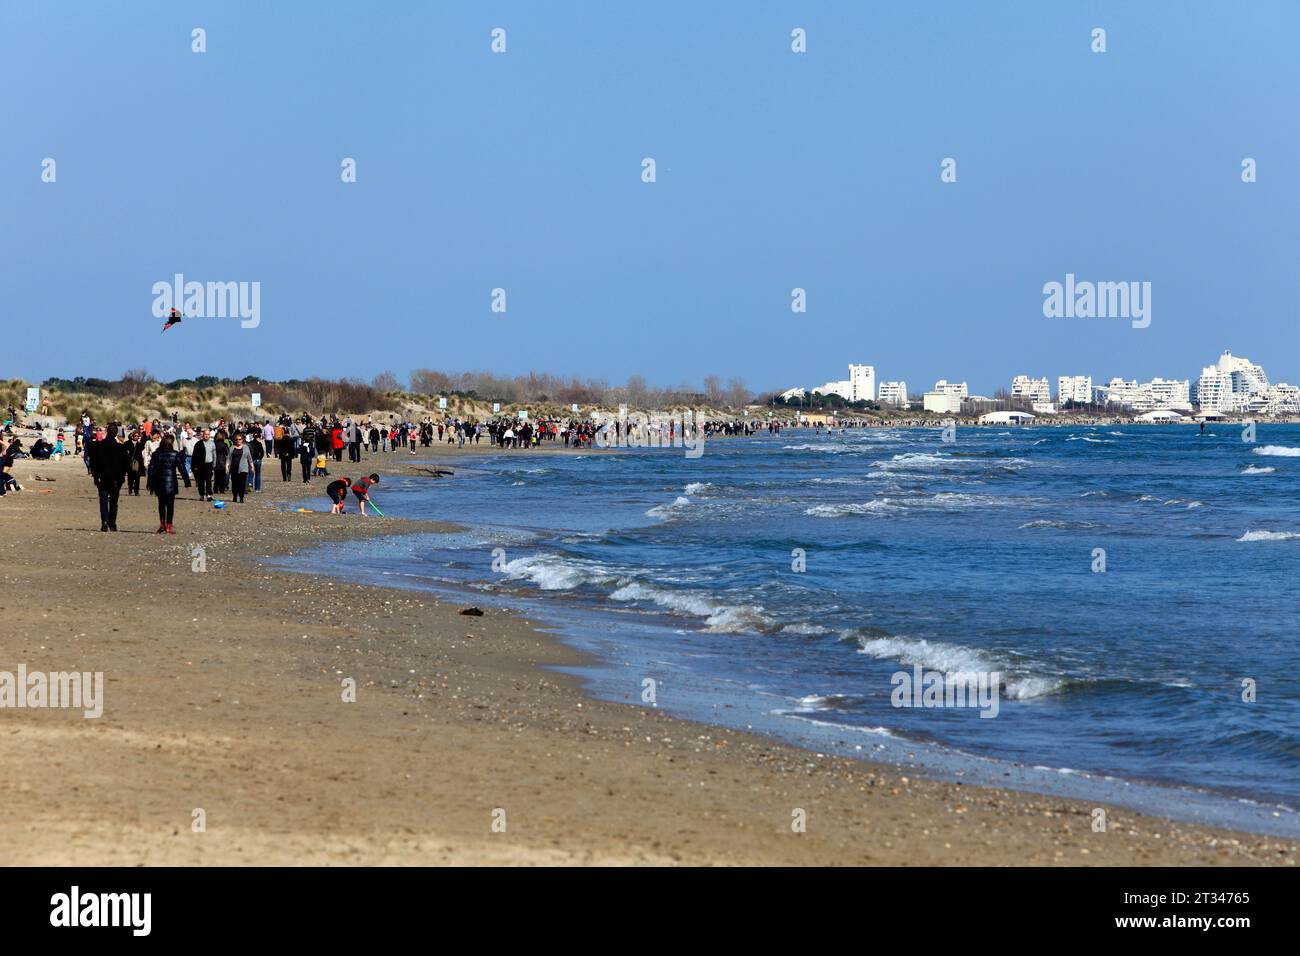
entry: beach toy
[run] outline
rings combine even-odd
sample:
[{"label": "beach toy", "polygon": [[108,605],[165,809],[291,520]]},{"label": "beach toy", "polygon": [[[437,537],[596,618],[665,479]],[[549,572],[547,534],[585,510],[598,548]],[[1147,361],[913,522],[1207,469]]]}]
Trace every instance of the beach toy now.
[{"label": "beach toy", "polygon": [[373,501],[367,499],[367,502],[371,507],[378,515],[382,517],[386,517],[386,515],[377,507]]},{"label": "beach toy", "polygon": [[296,509],[296,513],[303,514],[308,514],[313,513],[308,509],[300,507]]},{"label": "beach toy", "polygon": [[225,504],[222,500],[215,500],[213,503],[213,508],[220,510],[224,510]]}]

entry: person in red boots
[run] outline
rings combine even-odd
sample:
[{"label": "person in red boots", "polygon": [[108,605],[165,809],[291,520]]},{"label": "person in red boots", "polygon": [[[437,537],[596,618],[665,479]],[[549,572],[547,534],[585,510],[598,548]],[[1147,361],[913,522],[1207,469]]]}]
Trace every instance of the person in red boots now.
[{"label": "person in red boots", "polygon": [[180,456],[175,449],[174,437],[171,433],[163,435],[158,449],[154,452],[149,464],[148,474],[150,487],[157,498],[160,523],[157,533],[174,534],[174,503],[178,490],[178,476],[183,479],[186,489],[192,485],[183,467]]}]

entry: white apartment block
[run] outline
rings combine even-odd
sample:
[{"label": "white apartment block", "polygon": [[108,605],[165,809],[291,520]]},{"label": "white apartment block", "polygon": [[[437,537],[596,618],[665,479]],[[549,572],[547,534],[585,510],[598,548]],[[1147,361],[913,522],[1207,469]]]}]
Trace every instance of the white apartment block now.
[{"label": "white apartment block", "polygon": [[943,379],[941,379],[936,382],[933,392],[936,393],[954,395],[960,398],[968,397],[967,382],[951,383]]},{"label": "white apartment block", "polygon": [[874,366],[849,364],[849,379],[829,382],[812,390],[816,394],[836,394],[849,401],[873,401],[875,397],[875,373]]},{"label": "white apartment block", "polygon": [[936,390],[924,393],[923,400],[923,407],[925,411],[941,414],[958,414],[961,410],[962,396],[952,391]]},{"label": "white apartment block", "polygon": [[1190,381],[1166,380],[1158,378],[1146,383],[1140,383],[1135,380],[1127,381],[1117,377],[1111,379],[1106,385],[1094,389],[1097,404],[1115,404],[1138,411],[1147,411],[1159,409],[1190,410]]},{"label": "white apartment block", "polygon": [[1093,399],[1093,385],[1091,376],[1059,376],[1058,381],[1058,403],[1064,405],[1067,401],[1085,405],[1091,403]]},{"label": "white apartment block", "polygon": [[1032,402],[1047,403],[1051,401],[1049,378],[1032,379],[1024,375],[1018,375],[1013,378],[1011,392],[1012,396],[1026,398]]},{"label": "white apartment block", "polygon": [[905,381],[885,381],[880,383],[878,391],[878,400],[881,404],[906,405],[908,401],[907,387]]}]

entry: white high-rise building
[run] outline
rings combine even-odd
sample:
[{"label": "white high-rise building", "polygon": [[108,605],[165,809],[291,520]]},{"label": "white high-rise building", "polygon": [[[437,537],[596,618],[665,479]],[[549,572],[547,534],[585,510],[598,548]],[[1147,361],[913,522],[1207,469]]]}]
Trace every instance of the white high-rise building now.
[{"label": "white high-rise building", "polygon": [[1033,402],[1047,403],[1051,401],[1049,380],[1045,377],[1038,379],[1032,379],[1024,375],[1018,375],[1013,378],[1011,392],[1013,397],[1021,397],[1026,398]]},{"label": "white high-rise building", "polygon": [[1196,403],[1202,411],[1224,412],[1233,410],[1234,403],[1231,373],[1222,371],[1216,364],[1203,368],[1196,387]]},{"label": "white high-rise building", "polygon": [[1059,376],[1058,381],[1058,402],[1063,406],[1067,401],[1085,405],[1093,402],[1093,388],[1091,376]]},{"label": "white high-rise building", "polygon": [[872,401],[876,400],[875,379],[875,371],[874,366],[849,364],[849,370],[853,401]]},{"label": "white high-rise building", "polygon": [[850,379],[828,382],[812,391],[816,394],[836,394],[849,401],[873,401],[875,397],[875,371],[873,365],[848,365]]},{"label": "white high-rise building", "polygon": [[1190,397],[1190,382],[1186,380],[1165,380],[1161,378],[1155,378],[1144,386],[1144,390],[1156,408],[1190,411],[1192,407]]},{"label": "white high-rise building", "polygon": [[908,401],[907,389],[905,381],[887,381],[879,383],[878,400],[881,404],[906,405]]},{"label": "white high-rise building", "polygon": [[932,392],[958,396],[956,397],[968,397],[967,382],[951,383],[944,379],[940,379],[936,383]]}]

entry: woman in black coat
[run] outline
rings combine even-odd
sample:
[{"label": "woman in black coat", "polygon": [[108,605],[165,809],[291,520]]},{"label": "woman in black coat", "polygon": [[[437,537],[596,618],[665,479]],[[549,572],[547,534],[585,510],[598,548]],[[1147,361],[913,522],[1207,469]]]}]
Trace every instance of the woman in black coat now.
[{"label": "woman in black coat", "polygon": [[141,479],[145,470],[144,455],[145,439],[139,431],[133,431],[128,439],[129,459],[127,478],[128,495],[139,496]]},{"label": "woman in black coat", "polygon": [[152,456],[149,466],[149,484],[157,498],[160,523],[157,533],[175,533],[173,525],[174,513],[174,501],[178,491],[178,476],[183,480],[186,488],[190,488],[191,482],[183,467],[180,455],[175,451],[174,438],[170,433],[162,437],[159,448]]}]

